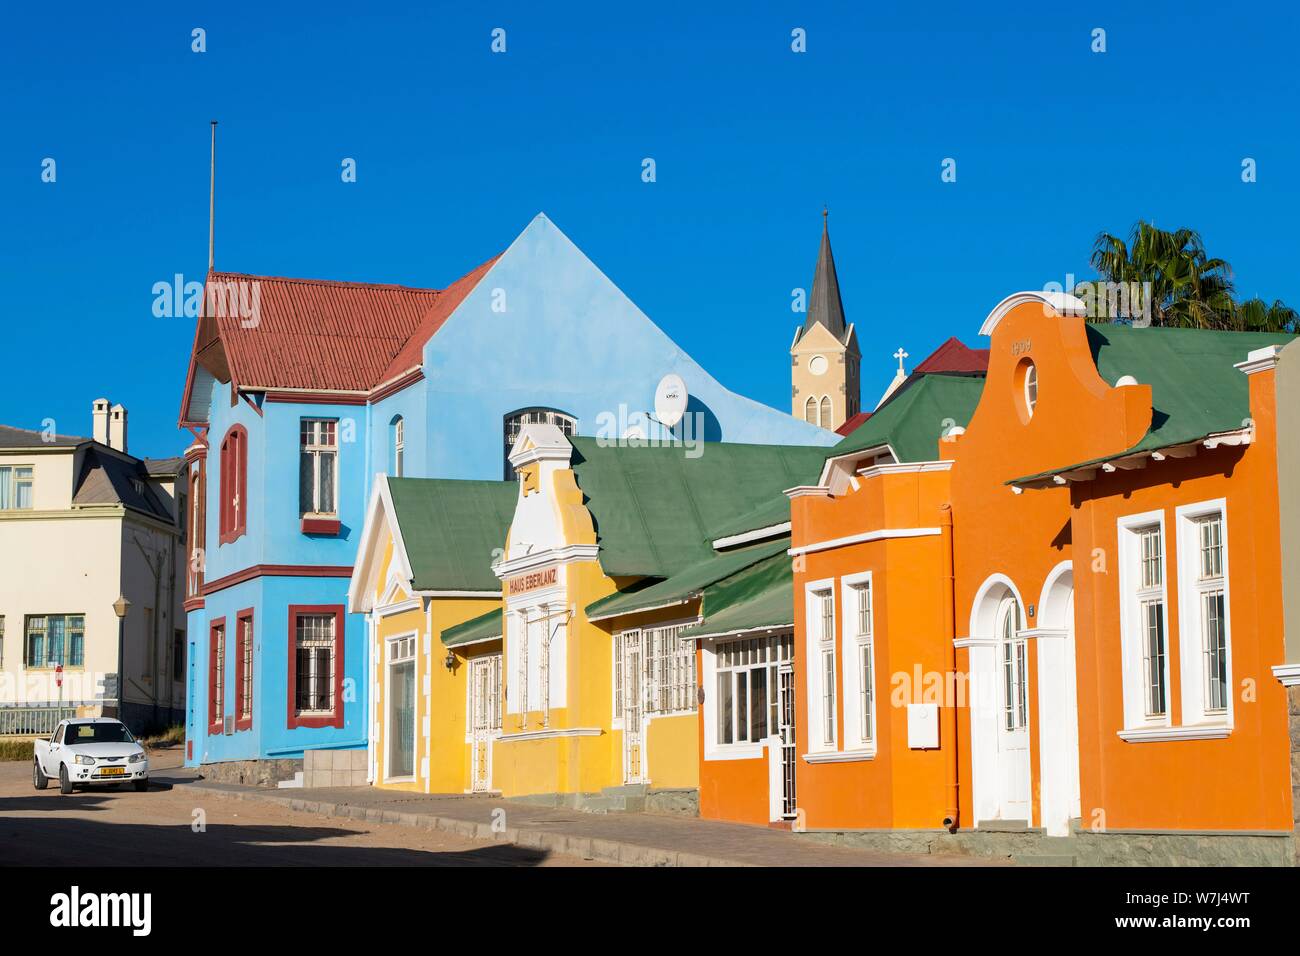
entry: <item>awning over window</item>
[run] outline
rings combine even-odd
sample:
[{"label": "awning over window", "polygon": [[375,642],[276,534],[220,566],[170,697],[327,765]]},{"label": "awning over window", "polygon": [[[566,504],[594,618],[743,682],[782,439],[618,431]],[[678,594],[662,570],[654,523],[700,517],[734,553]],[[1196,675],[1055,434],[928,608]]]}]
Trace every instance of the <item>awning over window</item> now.
[{"label": "awning over window", "polygon": [[702,623],[682,629],[679,636],[683,639],[716,638],[793,626],[794,614],[792,565],[790,557],[783,552],[767,558],[740,572],[705,589],[702,598]]},{"label": "awning over window", "polygon": [[445,629],[441,633],[441,640],[445,647],[459,647],[488,641],[501,639],[503,631],[501,607],[497,607],[485,614]]}]

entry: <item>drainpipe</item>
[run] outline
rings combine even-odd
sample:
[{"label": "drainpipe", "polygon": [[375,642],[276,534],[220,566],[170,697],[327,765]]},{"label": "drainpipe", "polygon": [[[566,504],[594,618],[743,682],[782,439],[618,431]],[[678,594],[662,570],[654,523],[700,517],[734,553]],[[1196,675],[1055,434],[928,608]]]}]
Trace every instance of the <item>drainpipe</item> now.
[{"label": "drainpipe", "polygon": [[942,825],[951,832],[957,832],[959,825],[959,796],[957,706],[956,692],[958,685],[955,640],[955,586],[953,524],[951,504],[944,504],[940,510],[940,525],[943,544],[944,578],[941,604],[943,615],[942,637],[945,649],[945,670],[950,677],[945,677],[945,691],[951,688],[953,699],[941,705],[941,740],[947,744],[946,777],[946,806]]}]

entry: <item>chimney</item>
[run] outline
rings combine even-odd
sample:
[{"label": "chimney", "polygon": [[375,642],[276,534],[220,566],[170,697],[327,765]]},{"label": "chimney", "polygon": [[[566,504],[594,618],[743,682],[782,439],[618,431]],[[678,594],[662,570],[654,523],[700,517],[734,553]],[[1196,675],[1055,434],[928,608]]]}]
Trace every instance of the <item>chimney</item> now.
[{"label": "chimney", "polygon": [[120,403],[113,406],[109,412],[108,429],[108,442],[109,446],[123,453],[127,453],[127,410]]},{"label": "chimney", "polygon": [[109,410],[109,401],[105,398],[98,398],[92,402],[92,418],[93,426],[92,437],[94,441],[105,445],[109,444],[108,432]]}]

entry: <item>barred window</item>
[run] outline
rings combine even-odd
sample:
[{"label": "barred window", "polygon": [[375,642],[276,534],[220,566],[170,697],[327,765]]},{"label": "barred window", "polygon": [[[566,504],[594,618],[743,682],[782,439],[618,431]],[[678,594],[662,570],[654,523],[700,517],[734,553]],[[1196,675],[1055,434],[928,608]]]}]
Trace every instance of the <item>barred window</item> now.
[{"label": "barred window", "polygon": [[335,614],[298,614],[296,621],[296,709],[299,715],[333,714],[335,707],[334,691],[335,679],[335,644],[337,621]]},{"label": "barred window", "polygon": [[225,623],[216,623],[211,627],[209,652],[210,656],[210,677],[209,724],[215,726],[221,724],[224,712],[225,682]]},{"label": "barred window", "polygon": [[787,633],[766,638],[734,640],[720,643],[715,650],[717,670],[717,709],[716,743],[720,745],[760,742],[779,728],[778,670],[781,664],[793,660],[793,634]]},{"label": "barred window", "polygon": [[504,417],[504,480],[514,480],[516,476],[513,466],[509,463],[509,456],[523,427],[530,424],[552,424],[558,427],[564,435],[571,436],[577,434],[577,418],[556,409],[537,407],[519,410]]},{"label": "barred window", "polygon": [[84,615],[33,615],[26,618],[26,643],[25,666],[30,669],[55,667],[61,664],[67,668],[79,668],[84,666]]},{"label": "barred window", "polygon": [[250,720],[252,716],[253,670],[253,648],[254,626],[252,616],[245,616],[238,619],[239,636],[238,634],[240,659],[237,716],[241,720]]},{"label": "barred window", "polygon": [[646,677],[645,683],[646,695],[645,710],[650,713],[668,713],[695,710],[696,662],[694,642],[679,639],[680,625],[660,628],[644,629]]}]

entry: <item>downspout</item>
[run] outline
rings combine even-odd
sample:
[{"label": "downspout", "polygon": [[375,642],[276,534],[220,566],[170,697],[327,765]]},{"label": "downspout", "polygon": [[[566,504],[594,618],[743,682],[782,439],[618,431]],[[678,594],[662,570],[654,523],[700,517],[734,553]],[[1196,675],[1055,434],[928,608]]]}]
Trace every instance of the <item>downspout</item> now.
[{"label": "downspout", "polygon": [[941,604],[943,616],[942,638],[945,650],[945,688],[953,697],[941,706],[941,741],[947,744],[946,777],[946,806],[942,825],[952,833],[959,829],[959,796],[957,710],[957,669],[955,639],[955,583],[953,525],[951,504],[944,504],[940,509],[940,524],[943,543],[944,578]]}]

